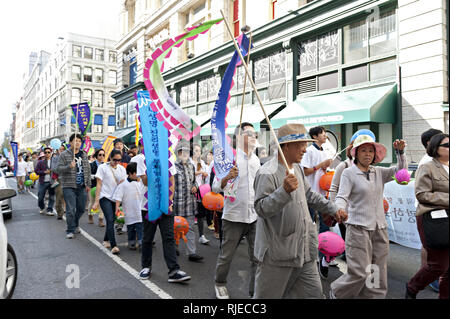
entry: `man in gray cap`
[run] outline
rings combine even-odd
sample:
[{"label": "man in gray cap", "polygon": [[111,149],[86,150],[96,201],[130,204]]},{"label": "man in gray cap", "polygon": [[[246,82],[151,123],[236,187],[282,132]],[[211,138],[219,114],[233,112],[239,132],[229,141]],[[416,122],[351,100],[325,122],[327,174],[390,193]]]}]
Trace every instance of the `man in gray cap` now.
[{"label": "man in gray cap", "polygon": [[254,253],[259,263],[256,271],[255,286],[255,299],[307,298],[324,299],[317,265],[318,233],[309,213],[308,206],[323,213],[331,215],[339,222],[346,221],[347,213],[343,210],[338,209],[334,204],[321,195],[312,190],[299,164],[306,151],[307,143],[316,141],[308,138],[305,127],[301,124],[288,124],[281,127],[278,132],[278,140],[289,167],[288,173],[279,154],[261,167],[256,176],[254,185],[255,191],[255,209],[258,215]]}]

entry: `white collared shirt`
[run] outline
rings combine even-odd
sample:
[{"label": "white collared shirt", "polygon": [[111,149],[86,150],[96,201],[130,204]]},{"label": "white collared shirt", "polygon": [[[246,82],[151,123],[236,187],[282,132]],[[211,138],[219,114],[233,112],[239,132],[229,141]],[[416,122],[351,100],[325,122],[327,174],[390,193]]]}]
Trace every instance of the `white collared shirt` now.
[{"label": "white collared shirt", "polygon": [[260,167],[260,162],[257,156],[253,153],[248,157],[242,150],[238,148],[237,153],[237,166],[239,170],[239,175],[233,182],[226,185],[224,189],[221,188],[221,179],[215,178],[212,191],[217,193],[224,192],[226,197],[232,187],[236,195],[235,199],[228,197],[225,199],[222,219],[233,222],[247,223],[249,224],[255,222],[258,217],[254,208],[254,200],[255,192],[253,187],[256,174]]}]

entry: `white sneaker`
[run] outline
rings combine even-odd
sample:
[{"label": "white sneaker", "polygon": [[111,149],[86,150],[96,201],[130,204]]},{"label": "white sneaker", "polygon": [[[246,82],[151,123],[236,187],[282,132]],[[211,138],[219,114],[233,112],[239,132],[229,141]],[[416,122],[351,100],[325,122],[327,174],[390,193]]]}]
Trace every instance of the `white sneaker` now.
[{"label": "white sneaker", "polygon": [[40,209],[40,214],[45,214],[46,213],[46,209],[45,208],[41,210]]},{"label": "white sneaker", "polygon": [[329,266],[336,267],[338,266],[338,263],[335,259],[331,261],[328,263]]},{"label": "white sneaker", "polygon": [[54,216],[54,213],[52,212],[46,212],[46,215],[49,216]]},{"label": "white sneaker", "polygon": [[80,234],[80,232],[81,232],[79,227],[77,227],[74,232],[76,234]]},{"label": "white sneaker", "polygon": [[70,233],[66,235],[66,238],[69,239],[73,239],[74,238],[74,234],[72,233]]},{"label": "white sneaker", "polygon": [[209,243],[209,240],[207,239],[206,238],[203,234],[199,239],[199,241],[200,243],[205,245]]},{"label": "white sneaker", "polygon": [[227,289],[225,286],[221,286],[215,285],[216,298],[219,299],[230,299]]}]

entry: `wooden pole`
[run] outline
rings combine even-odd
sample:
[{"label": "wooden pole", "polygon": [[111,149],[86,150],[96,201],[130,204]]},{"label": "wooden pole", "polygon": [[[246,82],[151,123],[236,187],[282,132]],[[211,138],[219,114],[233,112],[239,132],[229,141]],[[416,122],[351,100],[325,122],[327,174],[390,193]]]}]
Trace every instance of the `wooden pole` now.
[{"label": "wooden pole", "polygon": [[227,28],[228,32],[232,39],[236,50],[238,53],[245,69],[246,73],[248,76],[251,84],[255,92],[257,98],[266,120],[269,126],[271,132],[275,140],[281,157],[284,165],[285,165],[286,169],[289,173],[293,173],[293,168],[292,171],[289,167],[276,135],[274,130],[264,108],[260,97],[255,84],[248,69],[248,67],[244,59],[237,43],[222,10],[220,10],[222,16],[225,24]]},{"label": "wooden pole", "polygon": [[[76,120],[75,137],[73,141],[77,142],[76,141],[76,136],[78,132],[78,118],[79,110],[80,102],[77,106]],[[73,158],[75,161],[75,146],[73,148]],[[75,145],[75,143],[73,144]]]},{"label": "wooden pole", "polygon": [[[239,127],[239,135],[241,135],[242,128],[241,127],[242,123],[243,111],[245,99],[246,90],[247,74],[248,73],[245,73],[244,80],[243,93],[241,109]],[[249,64],[250,60],[250,54],[252,42],[252,32],[250,32],[250,36],[249,43],[247,59],[247,65]]]}]

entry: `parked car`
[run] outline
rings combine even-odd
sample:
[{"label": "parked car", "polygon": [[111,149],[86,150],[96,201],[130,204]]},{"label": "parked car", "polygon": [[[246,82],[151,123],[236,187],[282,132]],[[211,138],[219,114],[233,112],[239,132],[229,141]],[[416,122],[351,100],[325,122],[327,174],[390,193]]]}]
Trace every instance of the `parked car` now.
[{"label": "parked car", "polygon": [[[0,299],[7,299],[11,298],[14,292],[17,280],[18,269],[17,266],[17,259],[13,247],[8,243],[7,238],[7,232],[6,228],[4,224],[3,215],[0,215]],[[3,200],[9,199],[17,195],[16,191],[12,189],[8,188],[2,188],[0,191],[0,200],[5,201]]]},{"label": "parked car", "polygon": [[[11,198],[7,198],[9,199],[0,200],[0,207],[2,215],[5,220],[10,219],[12,216],[12,203]],[[5,174],[3,170],[0,170],[0,189],[4,189],[9,188],[9,187],[6,182],[7,177],[8,178],[13,178],[14,176],[12,173],[8,172]]]}]

